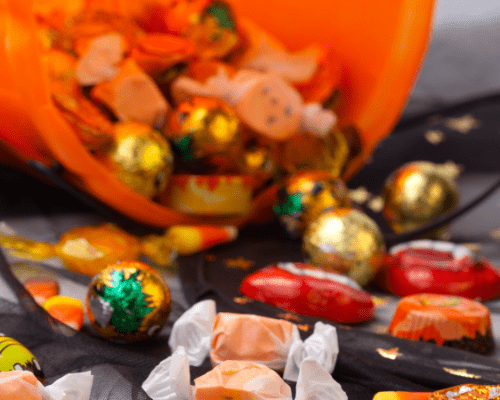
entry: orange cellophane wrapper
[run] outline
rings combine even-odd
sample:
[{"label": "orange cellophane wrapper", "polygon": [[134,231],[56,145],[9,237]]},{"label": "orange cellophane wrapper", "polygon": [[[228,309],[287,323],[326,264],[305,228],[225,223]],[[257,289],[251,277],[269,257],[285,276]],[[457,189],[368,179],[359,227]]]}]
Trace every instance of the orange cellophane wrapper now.
[{"label": "orange cellophane wrapper", "polygon": [[195,386],[195,399],[212,400],[228,399],[239,400],[262,400],[266,399],[287,400],[292,400],[291,389],[276,372],[263,365],[251,362],[237,361],[225,361],[206,374],[194,380]]},{"label": "orange cellophane wrapper", "polygon": [[443,345],[444,341],[455,340],[460,340],[464,337],[474,339],[478,333],[485,336],[491,327],[490,314],[488,308],[478,302],[461,297],[429,294],[419,294],[405,297],[399,302],[389,328],[389,334],[396,336],[414,340],[435,341],[437,345]]},{"label": "orange cellophane wrapper", "polygon": [[389,391],[387,392],[380,392],[376,394],[373,398],[373,400],[428,400],[431,394],[432,393],[421,392],[417,392],[413,393],[409,392],[395,392]]},{"label": "orange cellophane wrapper", "polygon": [[42,400],[42,389],[37,379],[32,372],[24,371],[9,371],[7,372],[0,372],[0,398],[4,400]]},{"label": "orange cellophane wrapper", "polygon": [[251,361],[261,363],[275,370],[280,370],[284,369],[289,350],[293,340],[297,338],[298,332],[294,324],[288,321],[253,315],[226,313],[219,313],[214,324],[210,356],[212,364],[217,365],[228,360]]}]

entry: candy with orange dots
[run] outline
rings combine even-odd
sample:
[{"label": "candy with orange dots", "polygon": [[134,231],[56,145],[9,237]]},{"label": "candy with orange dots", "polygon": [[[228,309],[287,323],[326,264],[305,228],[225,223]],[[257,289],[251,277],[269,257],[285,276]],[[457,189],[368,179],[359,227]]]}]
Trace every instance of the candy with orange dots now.
[{"label": "candy with orange dots", "polygon": [[29,278],[24,282],[24,286],[33,297],[37,303],[42,304],[46,302],[50,298],[59,294],[59,285],[57,281],[53,279],[48,277],[39,276]]}]

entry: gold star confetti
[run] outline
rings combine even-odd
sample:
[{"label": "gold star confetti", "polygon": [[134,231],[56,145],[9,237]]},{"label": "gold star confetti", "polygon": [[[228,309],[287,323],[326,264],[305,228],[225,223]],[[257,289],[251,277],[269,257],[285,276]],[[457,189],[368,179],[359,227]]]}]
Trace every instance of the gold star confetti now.
[{"label": "gold star confetti", "polygon": [[464,172],[465,168],[464,166],[460,164],[456,164],[453,160],[449,160],[440,166],[441,171],[445,174],[449,176],[450,178],[454,179]]},{"label": "gold star confetti", "polygon": [[375,197],[369,201],[368,206],[373,212],[381,212],[384,207],[384,201],[382,197],[381,196],[377,196]]},{"label": "gold star confetti", "polygon": [[286,313],[282,314],[277,314],[277,318],[282,319],[289,321],[301,322],[302,320],[300,317],[294,314],[289,313]]},{"label": "gold star confetti", "polygon": [[245,258],[241,257],[241,256],[235,259],[225,259],[224,262],[225,263],[227,267],[240,269],[243,270],[247,270],[255,264],[253,261],[244,259]]},{"label": "gold star confetti", "polygon": [[365,203],[368,199],[372,197],[372,195],[370,192],[369,193],[365,187],[359,187],[359,188],[352,190],[349,191],[349,196],[353,202],[360,204],[361,204]]},{"label": "gold star confetti", "polygon": [[215,261],[216,258],[215,255],[211,254],[206,254],[205,259],[206,261],[211,262]]},{"label": "gold star confetti", "polygon": [[301,324],[297,325],[298,329],[305,332],[309,331],[310,327],[309,325],[305,324]]},{"label": "gold star confetti", "polygon": [[434,145],[436,145],[444,141],[445,140],[445,136],[443,132],[438,130],[428,130],[425,134],[425,139],[430,143]]},{"label": "gold star confetti", "polygon": [[472,115],[468,114],[458,118],[448,118],[446,122],[446,126],[451,129],[455,130],[463,134],[467,133],[471,130],[479,126],[478,122]]},{"label": "gold star confetti", "polygon": [[379,348],[377,348],[376,351],[383,357],[388,359],[395,360],[397,357],[402,356],[402,355],[403,354],[398,352],[399,348],[394,348],[387,350]]},{"label": "gold star confetti", "polygon": [[490,231],[490,236],[495,239],[500,240],[500,228],[492,231]]},{"label": "gold star confetti", "polygon": [[380,334],[384,334],[388,333],[388,328],[387,326],[379,325],[373,325],[372,328],[374,332]]},{"label": "gold star confetti", "polygon": [[235,297],[234,296],[233,301],[238,304],[242,304],[242,305],[250,303],[254,301],[253,299],[246,297]]},{"label": "gold star confetti", "polygon": [[481,379],[481,376],[468,373],[466,369],[460,369],[456,370],[448,368],[444,367],[446,368],[443,368],[445,372],[447,372],[451,374],[467,378]]}]

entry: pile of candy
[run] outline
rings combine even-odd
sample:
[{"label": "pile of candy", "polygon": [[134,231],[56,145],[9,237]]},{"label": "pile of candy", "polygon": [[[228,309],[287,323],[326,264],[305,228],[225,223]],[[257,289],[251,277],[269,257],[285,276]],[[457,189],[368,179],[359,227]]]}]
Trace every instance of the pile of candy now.
[{"label": "pile of candy", "polygon": [[245,214],[249,207],[208,209],[182,206],[183,201],[176,200],[175,188],[186,190],[184,175],[221,176],[246,176],[243,188],[230,181],[195,181],[200,186],[227,185],[228,203],[235,202],[235,191],[247,191],[250,197],[269,183],[304,167],[323,168],[339,178],[349,160],[361,150],[356,128],[338,126],[334,110],[339,100],[341,64],[329,47],[314,44],[298,52],[289,53],[281,43],[249,21],[236,15],[226,2],[217,0],[154,1],[135,6],[109,1],[80,0],[70,3],[35,1],[33,10],[38,24],[53,102],[75,131],[84,146],[117,177],[136,191],[178,211],[196,214]]}]

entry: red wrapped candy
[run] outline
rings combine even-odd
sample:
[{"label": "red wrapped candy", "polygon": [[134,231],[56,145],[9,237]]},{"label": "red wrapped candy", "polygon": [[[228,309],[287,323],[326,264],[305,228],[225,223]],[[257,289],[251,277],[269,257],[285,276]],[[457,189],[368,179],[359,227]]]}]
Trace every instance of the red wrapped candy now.
[{"label": "red wrapped candy", "polygon": [[304,263],[279,263],[267,267],[246,277],[241,284],[240,291],[243,295],[286,310],[300,314],[317,317],[341,323],[358,323],[370,320],[374,315],[374,306],[371,296],[350,278],[333,272],[328,272]]},{"label": "red wrapped candy", "polygon": [[487,259],[480,257],[465,246],[442,241],[424,240],[417,240],[392,247],[386,259],[385,265],[379,273],[376,279],[377,284],[388,292],[402,297],[415,294],[429,293],[453,295],[485,301],[500,297],[500,272]]}]

